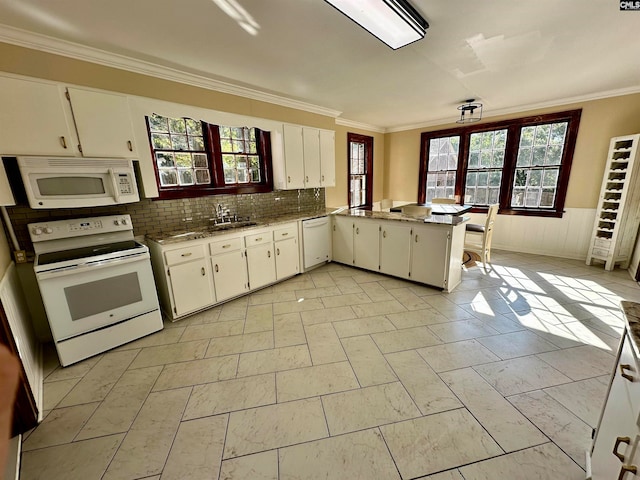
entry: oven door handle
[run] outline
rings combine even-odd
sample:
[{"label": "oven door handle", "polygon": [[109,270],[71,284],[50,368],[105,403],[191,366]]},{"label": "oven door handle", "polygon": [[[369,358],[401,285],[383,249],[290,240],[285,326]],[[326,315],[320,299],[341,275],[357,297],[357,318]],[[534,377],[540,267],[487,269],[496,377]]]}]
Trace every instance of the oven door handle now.
[{"label": "oven door handle", "polygon": [[111,267],[115,264],[120,265],[141,261],[149,258],[149,253],[141,253],[125,257],[89,262],[62,268],[50,271],[37,273],[37,280],[43,280],[50,279],[89,271],[93,272],[99,269]]}]

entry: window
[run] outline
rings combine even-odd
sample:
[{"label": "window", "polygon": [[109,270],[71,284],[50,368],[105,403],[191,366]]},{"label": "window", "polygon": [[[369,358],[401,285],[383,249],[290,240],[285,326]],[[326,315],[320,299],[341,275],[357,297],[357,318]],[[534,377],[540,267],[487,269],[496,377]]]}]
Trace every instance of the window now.
[{"label": "window", "polygon": [[219,126],[187,118],[171,118],[154,114],[146,118],[147,122],[152,151],[155,162],[160,198],[171,198],[190,197],[215,194],[257,193],[272,191],[270,134],[256,128]]},{"label": "window", "polygon": [[350,208],[372,208],[373,158],[373,137],[349,133],[347,134],[349,159],[348,161],[349,189],[348,202]]},{"label": "window", "polygon": [[424,132],[421,137],[421,160],[418,202],[429,202],[433,197],[448,197],[461,196],[465,203],[474,205],[476,211],[484,211],[490,204],[499,203],[501,213],[562,217],[566,193],[581,110],[571,111],[459,128],[436,132]]}]

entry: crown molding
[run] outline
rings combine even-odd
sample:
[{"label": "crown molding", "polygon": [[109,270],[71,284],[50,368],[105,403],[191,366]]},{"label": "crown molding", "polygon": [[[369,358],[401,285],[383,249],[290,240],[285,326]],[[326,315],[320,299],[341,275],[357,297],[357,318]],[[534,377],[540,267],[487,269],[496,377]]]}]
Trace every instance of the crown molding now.
[{"label": "crown molding", "polygon": [[384,127],[358,122],[343,118],[336,118],[334,122],[338,125],[344,126],[352,128],[370,131],[378,133],[385,133],[388,131]]},{"label": "crown molding", "polygon": [[219,92],[238,96],[331,117],[338,117],[342,112],[324,107],[217,80],[149,62],[60,39],[15,28],[4,24],[0,24],[0,41],[5,43],[88,62],[189,85]]},{"label": "crown molding", "polygon": [[[483,116],[483,120],[503,115],[507,115],[515,113],[524,113],[530,110],[536,110],[554,107],[560,107],[572,104],[581,103],[615,97],[640,93],[640,86],[619,89],[571,97],[567,97],[550,101],[531,104],[525,104],[513,107],[489,111],[491,116]],[[449,124],[454,124],[458,116],[453,116],[422,123],[385,128],[385,133],[391,133]]]}]

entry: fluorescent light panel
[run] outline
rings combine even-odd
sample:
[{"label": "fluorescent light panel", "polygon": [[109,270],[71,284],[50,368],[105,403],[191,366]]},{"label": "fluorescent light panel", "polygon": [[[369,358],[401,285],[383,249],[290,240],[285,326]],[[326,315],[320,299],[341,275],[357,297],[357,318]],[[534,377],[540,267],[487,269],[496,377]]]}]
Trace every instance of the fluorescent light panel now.
[{"label": "fluorescent light panel", "polygon": [[375,36],[394,50],[424,38],[428,24],[413,7],[404,0],[325,0],[345,15]]}]

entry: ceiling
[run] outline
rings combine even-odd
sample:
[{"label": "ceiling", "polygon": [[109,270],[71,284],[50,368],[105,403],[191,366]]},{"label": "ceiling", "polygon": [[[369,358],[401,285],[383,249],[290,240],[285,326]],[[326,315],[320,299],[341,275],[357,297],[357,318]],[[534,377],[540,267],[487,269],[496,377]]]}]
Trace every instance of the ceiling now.
[{"label": "ceiling", "polygon": [[[135,70],[135,64],[144,65],[148,71],[182,73],[201,84],[269,99],[275,103],[295,102],[323,107],[346,123],[355,122],[388,130],[452,122],[457,118],[456,106],[469,97],[484,103],[484,117],[533,108],[630,93],[640,92],[640,11],[620,11],[618,0],[410,0],[431,26],[423,40],[394,51],[321,0],[0,0],[0,41],[25,45]],[[224,12],[234,8],[236,19]]]}]

